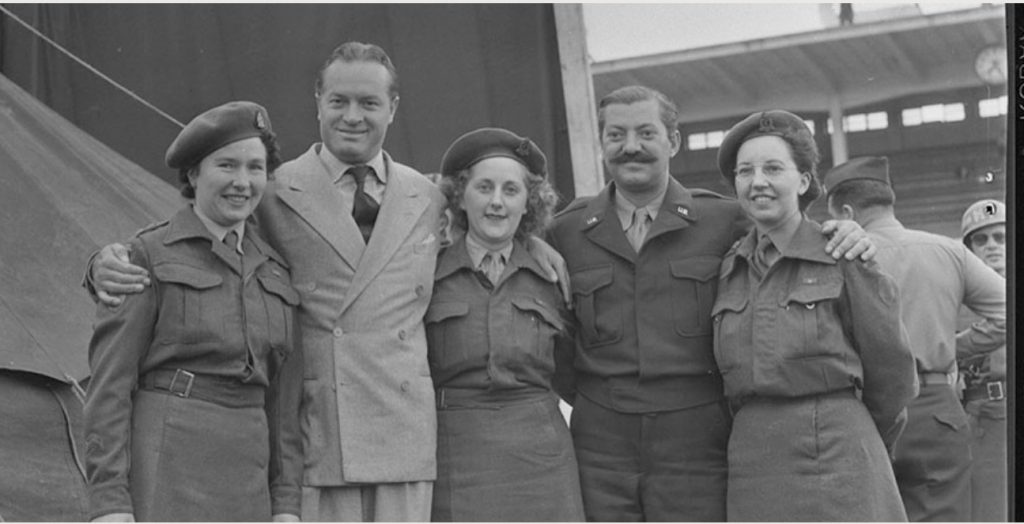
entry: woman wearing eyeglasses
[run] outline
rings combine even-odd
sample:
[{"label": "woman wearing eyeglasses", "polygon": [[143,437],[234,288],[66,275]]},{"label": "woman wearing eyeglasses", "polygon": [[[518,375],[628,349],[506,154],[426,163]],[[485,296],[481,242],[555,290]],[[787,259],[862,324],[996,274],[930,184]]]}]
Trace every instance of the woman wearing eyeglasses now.
[{"label": "woman wearing eyeglasses", "polygon": [[896,284],[873,263],[827,257],[823,248],[827,240],[820,226],[803,213],[822,191],[816,176],[819,154],[813,137],[802,118],[782,110],[757,112],[732,127],[722,142],[718,158],[720,172],[734,188],[741,207],[756,226],[727,253],[721,265],[717,297],[713,308],[714,352],[734,418],[728,448],[727,518],[731,521],[906,521],[887,449],[899,434],[905,407],[914,394],[915,367],[901,320]]}]

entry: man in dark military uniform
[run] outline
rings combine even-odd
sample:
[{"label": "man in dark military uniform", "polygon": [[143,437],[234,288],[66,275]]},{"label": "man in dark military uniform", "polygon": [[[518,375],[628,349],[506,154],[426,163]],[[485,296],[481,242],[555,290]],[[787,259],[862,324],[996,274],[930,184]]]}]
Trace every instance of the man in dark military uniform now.
[{"label": "man in dark military uniform", "polygon": [[[549,232],[549,242],[566,258],[573,293],[577,337],[572,366],[562,366],[556,388],[574,407],[571,426],[579,465],[586,518],[599,521],[725,521],[726,455],[730,419],[712,349],[711,307],[714,302],[720,261],[733,242],[744,235],[750,226],[736,201],[708,191],[687,189],[669,175],[669,162],[681,145],[676,105],[663,94],[642,86],[627,86],[608,94],[599,104],[598,121],[605,166],[612,181],[596,197],[575,200],[556,219]],[[858,227],[849,222],[827,247],[851,257],[871,248]]]}]

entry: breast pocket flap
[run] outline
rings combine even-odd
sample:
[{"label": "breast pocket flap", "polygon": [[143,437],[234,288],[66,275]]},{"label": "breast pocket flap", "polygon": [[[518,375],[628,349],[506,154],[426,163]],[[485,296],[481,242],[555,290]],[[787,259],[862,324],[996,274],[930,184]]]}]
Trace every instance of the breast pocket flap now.
[{"label": "breast pocket flap", "polygon": [[574,292],[583,295],[592,295],[596,290],[611,284],[613,279],[613,267],[609,265],[582,270],[569,276]]},{"label": "breast pocket flap", "polygon": [[712,318],[723,312],[738,312],[742,311],[746,308],[748,301],[747,295],[735,293],[737,294],[728,294],[720,295],[716,301],[712,309]]},{"label": "breast pocket flap", "polygon": [[678,260],[670,261],[670,271],[673,277],[689,279],[704,282],[709,280],[718,275],[719,268],[721,261],[719,257],[713,256],[699,256]]},{"label": "breast pocket flap", "polygon": [[426,313],[424,320],[427,324],[439,322],[451,318],[464,316],[468,314],[469,308],[469,304],[464,302],[443,302],[441,303],[434,303],[430,305]]},{"label": "breast pocket flap", "polygon": [[560,331],[563,330],[563,324],[559,317],[550,306],[539,299],[529,297],[515,296],[510,299],[515,307],[522,311],[532,312],[540,316],[544,321],[553,326]]},{"label": "breast pocket flap", "polygon": [[215,287],[220,285],[223,281],[221,276],[212,272],[191,266],[180,264],[160,264],[153,268],[154,274],[159,281],[180,284],[196,289],[206,289]]},{"label": "breast pocket flap", "polygon": [[281,298],[287,304],[294,306],[300,304],[300,298],[299,294],[293,287],[282,281],[273,277],[261,275],[257,277],[259,282],[265,291]]},{"label": "breast pocket flap", "polygon": [[822,301],[836,299],[840,296],[842,289],[842,281],[836,280],[800,285],[792,290],[780,305],[786,305],[790,303],[797,303],[809,306]]}]

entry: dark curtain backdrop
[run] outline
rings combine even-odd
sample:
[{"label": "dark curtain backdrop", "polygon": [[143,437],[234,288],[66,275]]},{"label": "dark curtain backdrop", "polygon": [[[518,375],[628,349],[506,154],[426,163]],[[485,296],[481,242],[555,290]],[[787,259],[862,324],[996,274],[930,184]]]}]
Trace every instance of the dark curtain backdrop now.
[{"label": "dark curtain backdrop", "polygon": [[[295,157],[318,139],[313,84],[316,71],[335,46],[349,39],[380,44],[392,58],[399,72],[401,100],[396,119],[389,131],[385,147],[397,160],[427,172],[437,171],[444,149],[460,134],[480,126],[502,126],[532,138],[548,153],[553,181],[566,201],[572,198],[572,176],[553,11],[550,4],[336,4],[287,5],[147,4],[4,4],[7,8],[107,75],[182,122],[215,105],[240,98],[256,101],[267,106],[287,159]],[[163,165],[164,151],[179,129],[172,123],[117,90],[30,33],[8,17],[0,14],[0,72],[80,127],[151,172],[175,184],[175,174]]]}]

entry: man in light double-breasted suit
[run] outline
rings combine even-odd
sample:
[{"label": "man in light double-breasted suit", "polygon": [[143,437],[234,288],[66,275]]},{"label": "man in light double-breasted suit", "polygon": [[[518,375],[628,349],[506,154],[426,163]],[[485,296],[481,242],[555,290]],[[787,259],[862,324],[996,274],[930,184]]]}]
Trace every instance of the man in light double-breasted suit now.
[{"label": "man in light double-breasted suit", "polygon": [[[276,171],[276,182],[265,196],[257,215],[268,239],[290,262],[294,284],[303,299],[298,314],[303,347],[308,356],[301,416],[305,450],[303,520],[358,521],[429,520],[432,481],[435,477],[436,417],[422,320],[430,298],[440,237],[439,227],[445,197],[426,177],[406,166],[394,162],[381,148],[398,103],[397,78],[388,56],[377,46],[349,42],[337,48],[321,69],[316,93],[322,142]],[[353,217],[353,207],[376,207],[371,218]],[[352,170],[357,166],[370,166],[360,178]]]}]

